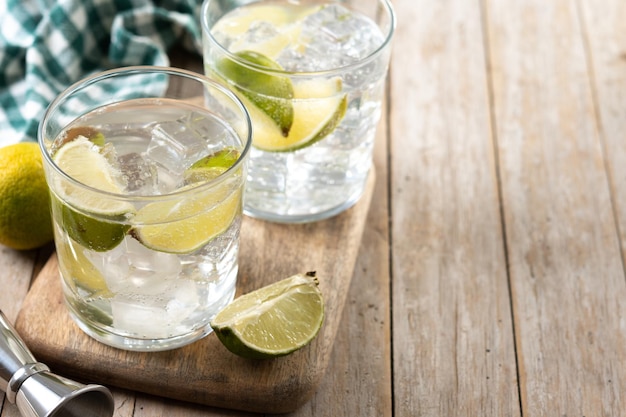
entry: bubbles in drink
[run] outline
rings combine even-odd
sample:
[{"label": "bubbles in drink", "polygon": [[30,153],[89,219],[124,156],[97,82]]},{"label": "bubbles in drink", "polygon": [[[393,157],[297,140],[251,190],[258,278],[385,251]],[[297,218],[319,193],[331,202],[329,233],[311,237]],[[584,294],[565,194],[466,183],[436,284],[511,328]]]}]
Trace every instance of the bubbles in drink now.
[{"label": "bubbles in drink", "polygon": [[158,187],[158,170],[156,165],[151,161],[147,159],[140,153],[132,152],[120,156],[116,158],[117,166],[119,169],[125,189],[128,194],[141,195],[151,195],[157,193]]}]

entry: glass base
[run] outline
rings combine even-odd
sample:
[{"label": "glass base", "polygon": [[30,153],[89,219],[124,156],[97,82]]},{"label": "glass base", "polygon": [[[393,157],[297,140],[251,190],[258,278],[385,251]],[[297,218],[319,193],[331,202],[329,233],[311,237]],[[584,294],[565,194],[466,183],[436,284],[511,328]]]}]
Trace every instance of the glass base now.
[{"label": "glass base", "polygon": [[275,223],[296,224],[310,223],[327,219],[335,216],[347,210],[356,204],[364,193],[365,188],[364,186],[354,193],[347,199],[337,206],[322,211],[310,213],[298,213],[284,212],[286,213],[271,212],[254,207],[249,204],[244,204],[244,214],[250,217]]},{"label": "glass base", "polygon": [[212,329],[209,324],[193,332],[168,338],[158,339],[154,339],[134,338],[110,333],[102,330],[83,320],[73,310],[67,302],[70,316],[82,331],[95,340],[106,345],[120,349],[132,351],[145,352],[153,352],[170,350],[182,347],[201,339],[211,333]]},{"label": "glass base", "polygon": [[[205,324],[186,333],[160,338],[138,337],[132,335],[120,333],[115,333],[115,329],[103,323],[108,320],[103,320],[104,314],[97,309],[83,306],[74,306],[70,300],[65,296],[65,303],[71,318],[84,333],[99,342],[112,347],[128,351],[149,352],[165,351],[179,348],[192,343],[205,337],[213,331],[210,325],[210,318],[207,319]],[[235,287],[233,286],[232,290],[225,294],[220,303],[216,308],[216,312],[220,310],[234,299],[235,293]],[[95,320],[89,320],[92,316]]]}]

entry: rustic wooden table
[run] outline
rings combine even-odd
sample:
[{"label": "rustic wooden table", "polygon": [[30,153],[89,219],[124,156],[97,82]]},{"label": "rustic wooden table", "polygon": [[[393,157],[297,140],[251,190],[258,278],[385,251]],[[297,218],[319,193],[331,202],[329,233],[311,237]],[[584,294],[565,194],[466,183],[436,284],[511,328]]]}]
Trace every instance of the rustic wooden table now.
[{"label": "rustic wooden table", "polygon": [[[446,1],[394,0],[399,22],[389,80],[387,111],[380,125],[376,152],[377,182],[359,257],[328,370],[314,398],[292,416],[586,416],[620,416],[626,411],[626,290],[624,257],[626,246],[626,3],[622,0],[515,0]],[[0,308],[14,321],[30,284],[51,252],[50,248],[24,253],[0,247]],[[200,406],[114,389],[118,416],[244,416],[249,414]],[[19,416],[16,408],[4,399],[1,417]]]}]

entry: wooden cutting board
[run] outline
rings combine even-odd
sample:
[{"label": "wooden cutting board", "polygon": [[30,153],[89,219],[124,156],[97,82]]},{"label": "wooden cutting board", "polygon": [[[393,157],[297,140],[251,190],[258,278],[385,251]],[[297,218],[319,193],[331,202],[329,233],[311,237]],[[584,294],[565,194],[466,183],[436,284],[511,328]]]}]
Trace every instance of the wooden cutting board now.
[{"label": "wooden cutting board", "polygon": [[124,351],[100,344],[83,333],[70,318],[63,301],[56,257],[52,256],[32,285],[16,321],[15,327],[37,359],[51,367],[54,372],[85,382],[94,382],[207,405],[255,412],[280,413],[293,411],[306,402],[314,393],[325,372],[352,277],[374,184],[373,171],[364,195],[354,207],[331,219],[304,225],[284,225],[245,218],[242,226],[240,260],[237,293],[242,294],[299,272],[317,271],[326,306],[326,317],[322,328],[311,344],[286,357],[260,361],[242,359],[226,350],[214,334],[185,347],[170,351],[149,353]]}]

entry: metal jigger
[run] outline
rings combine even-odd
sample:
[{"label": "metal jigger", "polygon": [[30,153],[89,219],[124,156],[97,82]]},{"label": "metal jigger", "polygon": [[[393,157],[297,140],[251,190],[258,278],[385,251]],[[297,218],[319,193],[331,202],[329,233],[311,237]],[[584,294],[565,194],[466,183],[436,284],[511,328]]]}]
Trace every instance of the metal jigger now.
[{"label": "metal jigger", "polygon": [[0,387],[6,394],[7,399],[12,403],[16,404],[21,414],[26,417],[112,417],[114,410],[113,398],[108,388],[98,385],[85,385],[53,374],[47,366],[36,361],[21,339],[0,310]]}]

